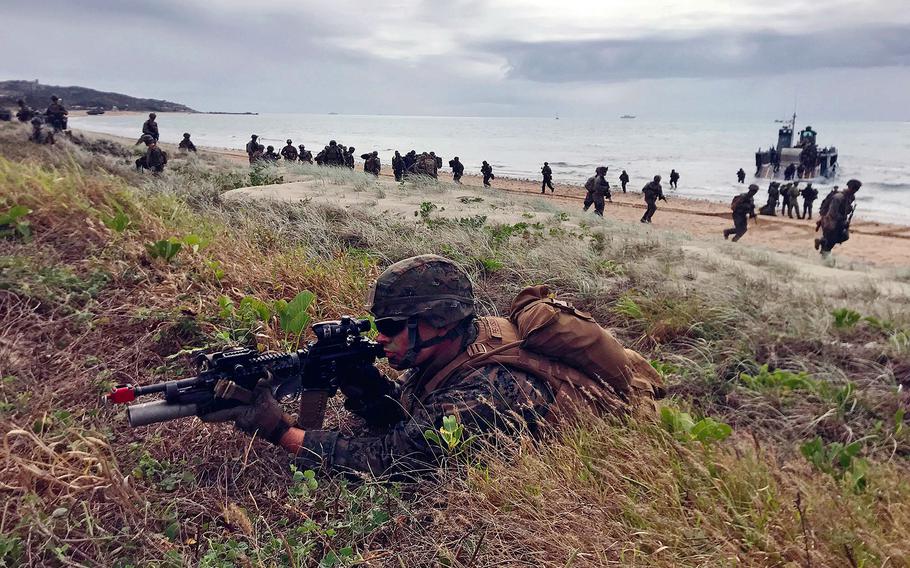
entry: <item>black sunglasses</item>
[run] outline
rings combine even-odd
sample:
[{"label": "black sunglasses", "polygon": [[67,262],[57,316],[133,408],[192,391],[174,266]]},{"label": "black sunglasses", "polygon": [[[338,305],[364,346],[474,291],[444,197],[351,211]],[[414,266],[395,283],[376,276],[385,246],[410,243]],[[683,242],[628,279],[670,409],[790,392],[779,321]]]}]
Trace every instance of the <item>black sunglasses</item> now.
[{"label": "black sunglasses", "polygon": [[408,318],[398,318],[388,317],[374,320],[375,327],[379,333],[388,337],[392,337],[400,333],[407,326]]}]

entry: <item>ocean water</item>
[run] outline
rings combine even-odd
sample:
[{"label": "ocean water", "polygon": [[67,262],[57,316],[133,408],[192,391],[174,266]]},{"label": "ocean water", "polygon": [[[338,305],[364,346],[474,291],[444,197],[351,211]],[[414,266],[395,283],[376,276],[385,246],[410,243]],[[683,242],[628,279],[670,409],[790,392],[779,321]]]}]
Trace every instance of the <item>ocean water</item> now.
[{"label": "ocean water", "polygon": [[[491,162],[495,174],[506,177],[539,179],[542,162],[549,161],[556,182],[583,183],[598,165],[609,166],[608,180],[613,184],[623,168],[631,175],[631,189],[639,190],[654,174],[662,174],[667,194],[727,202],[744,187],[736,183],[735,172],[741,167],[748,173],[746,183],[752,183],[755,150],[775,144],[779,125],[772,121],[714,122],[695,121],[661,122],[638,119],[428,117],[287,114],[227,115],[159,113],[157,120],[163,141],[177,143],[185,132],[190,132],[195,143],[202,146],[243,149],[252,132],[260,135],[262,143],[280,149],[288,138],[316,152],[332,139],[356,148],[356,155],[378,149],[383,165],[389,165],[394,150],[435,151],[446,162],[457,154],[469,173],[478,174],[482,159]],[[818,145],[838,147],[840,170],[837,178],[817,185],[822,198],[833,184],[843,186],[849,178],[859,178],[864,184],[859,194],[856,217],[910,225],[910,122],[838,122],[808,121],[818,133]],[[139,136],[144,115],[72,117],[69,122],[74,128],[132,137]],[[671,167],[681,174],[678,191],[669,190],[667,183]],[[760,202],[769,181],[760,180]],[[799,118],[796,130],[801,130],[808,122]]]}]

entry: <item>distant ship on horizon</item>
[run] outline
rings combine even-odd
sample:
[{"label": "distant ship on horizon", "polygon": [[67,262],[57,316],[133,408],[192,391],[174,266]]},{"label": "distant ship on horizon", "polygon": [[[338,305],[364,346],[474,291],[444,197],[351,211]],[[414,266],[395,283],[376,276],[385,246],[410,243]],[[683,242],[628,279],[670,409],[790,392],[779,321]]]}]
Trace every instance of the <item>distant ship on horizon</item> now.
[{"label": "distant ship on horizon", "polygon": [[634,119],[637,117],[634,115],[625,114],[619,117],[622,119]]}]

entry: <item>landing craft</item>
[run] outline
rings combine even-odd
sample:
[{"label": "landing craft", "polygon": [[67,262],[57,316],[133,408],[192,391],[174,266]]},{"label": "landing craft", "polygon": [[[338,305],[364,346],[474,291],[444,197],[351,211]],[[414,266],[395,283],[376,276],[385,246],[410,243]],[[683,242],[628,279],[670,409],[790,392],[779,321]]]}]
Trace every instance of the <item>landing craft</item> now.
[{"label": "landing craft", "polygon": [[794,113],[791,120],[779,129],[777,144],[766,150],[759,149],[755,154],[755,163],[756,167],[755,178],[783,179],[788,167],[793,166],[795,173],[792,179],[810,181],[816,178],[832,178],[836,175],[839,166],[837,149],[833,147],[819,148],[817,144],[817,132],[809,126],[799,132],[798,141],[794,144],[793,139],[797,115]]}]

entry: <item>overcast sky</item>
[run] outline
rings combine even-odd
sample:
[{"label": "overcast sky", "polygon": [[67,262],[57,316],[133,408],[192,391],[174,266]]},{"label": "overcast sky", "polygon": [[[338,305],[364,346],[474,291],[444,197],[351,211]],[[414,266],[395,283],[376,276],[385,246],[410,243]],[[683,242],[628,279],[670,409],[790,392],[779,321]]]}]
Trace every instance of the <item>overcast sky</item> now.
[{"label": "overcast sky", "polygon": [[693,0],[686,2],[651,0],[620,1],[530,0],[389,0],[385,2],[284,0],[38,0],[34,2],[2,0],[0,79],[40,79],[41,83],[83,86],[184,103],[199,110],[489,116],[614,116],[625,113],[664,119],[705,118],[763,118],[788,115],[795,105],[819,118],[910,120],[910,11],[907,0]]}]

